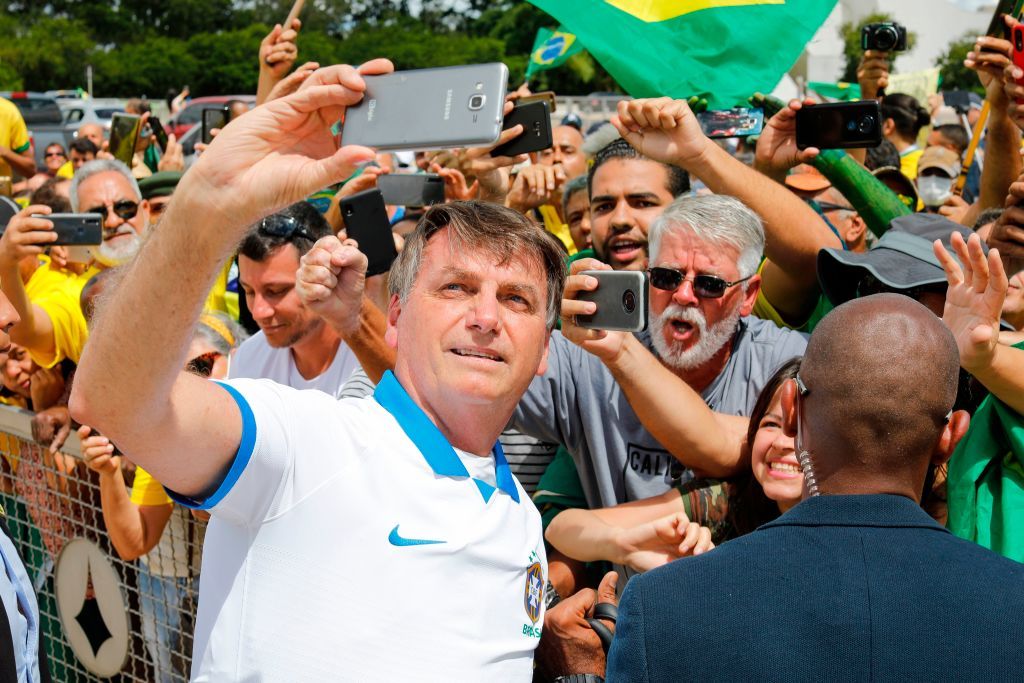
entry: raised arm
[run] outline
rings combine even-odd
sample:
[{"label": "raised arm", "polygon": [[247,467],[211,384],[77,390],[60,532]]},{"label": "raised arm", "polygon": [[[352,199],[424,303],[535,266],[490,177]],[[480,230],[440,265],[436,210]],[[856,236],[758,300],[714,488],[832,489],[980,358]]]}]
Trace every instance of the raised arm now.
[{"label": "raised arm", "polygon": [[343,116],[345,106],[359,101],[365,87],[361,74],[384,73],[393,69],[387,60],[374,60],[357,69],[347,66],[331,67],[292,96],[270,102],[229,124],[182,180],[162,224],[167,228],[153,232],[105,307],[98,313],[95,329],[79,366],[70,406],[75,419],[98,428],[162,483],[185,496],[204,497],[220,484],[238,449],[243,427],[241,409],[224,387],[182,372],[193,328],[217,273],[249,226],[260,218],[350,175],[357,163],[373,158],[372,149],[349,146],[337,150],[329,126]]},{"label": "raised arm", "polygon": [[576,300],[578,292],[597,288],[597,279],[581,275],[580,271],[610,269],[607,265],[593,259],[580,259],[572,264],[572,273],[567,280],[562,307],[562,332],[565,337],[601,359],[612,373],[644,427],[682,463],[702,476],[727,477],[741,470],[741,451],[749,422],[747,418],[725,415],[712,411],[697,392],[667,368],[630,333],[583,329],[573,323],[576,314],[592,314],[596,309],[596,303]]},{"label": "raised arm", "polygon": [[298,50],[296,42],[302,21],[296,18],[289,27],[275,26],[267,36],[262,39],[258,55],[259,65],[256,104],[262,104],[268,100],[272,91],[278,83],[285,78],[298,56]]},{"label": "raised arm", "polygon": [[[805,317],[812,311],[819,297],[816,269],[817,252],[823,248],[840,248],[841,243],[816,212],[786,188],[739,161],[704,135],[696,118],[685,101],[661,98],[620,101],[617,115],[611,121],[627,141],[646,156],[681,167],[702,180],[714,193],[735,196],[759,215],[764,223],[768,263],[762,273],[762,285],[765,295],[787,320],[795,320]],[[795,101],[789,105],[793,111],[803,105]]]},{"label": "raised arm", "polygon": [[986,257],[982,249],[980,237],[972,234],[966,243],[958,233],[954,233],[950,242],[961,263],[956,262],[939,241],[934,242],[934,251],[945,269],[948,285],[943,321],[955,337],[960,355],[961,366],[975,377],[996,397],[1020,414],[1024,414],[1024,350],[999,344],[999,319],[1008,284],[998,251],[992,248]]},{"label": "raised arm", "polygon": [[19,265],[23,258],[35,258],[42,253],[46,245],[56,240],[56,234],[52,229],[52,222],[43,218],[31,218],[33,214],[51,214],[51,208],[41,205],[33,205],[24,209],[11,219],[0,241],[0,286],[20,316],[21,322],[10,330],[11,340],[41,357],[51,357],[55,352],[54,326],[51,320],[44,310],[29,299],[19,272]]}]

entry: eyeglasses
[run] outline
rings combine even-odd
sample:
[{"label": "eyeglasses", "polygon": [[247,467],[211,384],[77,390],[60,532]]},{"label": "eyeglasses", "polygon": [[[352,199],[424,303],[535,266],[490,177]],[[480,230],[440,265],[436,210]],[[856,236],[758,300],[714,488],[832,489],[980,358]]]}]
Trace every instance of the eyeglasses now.
[{"label": "eyeglasses", "polygon": [[[695,276],[692,280],[694,292],[697,296],[704,298],[719,298],[723,296],[728,288],[750,279],[753,275],[731,282],[712,275],[701,274]],[[689,279],[685,277],[684,273],[676,269],[667,267],[653,267],[647,270],[650,277],[650,282],[653,287],[667,291],[674,291],[680,287],[683,282]]]},{"label": "eyeglasses", "polygon": [[285,216],[274,215],[263,218],[259,225],[259,231],[269,236],[278,237],[289,239],[294,235],[300,237],[316,242],[317,238],[312,235],[297,219],[291,216]]},{"label": "eyeglasses", "polygon": [[[122,200],[116,202],[112,205],[112,209],[115,215],[126,221],[134,218],[137,214],[140,204],[129,200]],[[103,215],[105,218],[108,214],[108,206],[104,205],[99,205],[86,210],[85,213],[94,213]]]},{"label": "eyeglasses", "polygon": [[52,157],[63,157],[65,156],[64,152],[58,151],[47,151],[44,156],[47,158]]},{"label": "eyeglasses", "polygon": [[892,293],[904,295],[916,300],[926,293],[936,293],[943,294],[946,290],[946,283],[931,284],[903,289],[896,288],[881,281],[870,273],[866,273],[857,284],[855,291],[856,298],[886,293]]},{"label": "eyeglasses", "polygon": [[222,357],[222,354],[216,351],[210,351],[189,360],[185,366],[185,371],[199,376],[208,378],[211,376],[213,368],[217,360]]},{"label": "eyeglasses", "polygon": [[826,202],[817,202],[822,212],[841,211],[845,211],[852,212],[856,210],[852,207]]}]

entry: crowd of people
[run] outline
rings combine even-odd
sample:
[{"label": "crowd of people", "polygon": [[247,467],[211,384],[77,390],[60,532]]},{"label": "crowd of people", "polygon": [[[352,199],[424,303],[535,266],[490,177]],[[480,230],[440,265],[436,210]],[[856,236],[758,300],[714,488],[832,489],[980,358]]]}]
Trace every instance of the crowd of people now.
[{"label": "crowd of people", "polygon": [[[388,152],[341,144],[329,127],[363,96],[365,77],[393,70],[383,58],[356,67],[297,64],[300,22],[273,30],[260,45],[257,107],[235,106],[230,123],[189,159],[172,135],[165,150],[144,134],[131,167],[112,159],[101,126],[84,124],[70,148],[47,146],[44,169],[29,168],[17,129],[0,133],[0,172],[17,170],[24,208],[8,221],[0,241],[1,401],[33,412],[33,434],[62,474],[76,470],[97,487],[106,544],[123,560],[136,563],[141,634],[152,680],[482,680],[595,681],[1010,678],[1020,666],[1014,635],[1023,623],[1024,519],[1019,513],[1024,451],[1024,71],[1013,64],[1009,40],[981,36],[966,61],[986,90],[986,126],[975,127],[982,107],[955,108],[887,92],[891,54],[867,50],[857,72],[863,98],[880,100],[883,142],[843,153],[845,163],[819,163],[824,151],[796,146],[796,116],[813,98],[778,104],[755,141],[707,138],[687,100],[624,98],[613,118],[586,127],[578,116],[555,117],[551,149],[510,158],[483,148]],[[366,275],[367,259],[347,234],[342,199],[373,188],[387,174],[440,174],[446,201],[432,206],[387,206],[398,256],[387,273]],[[10,630],[12,680],[46,680],[47,665],[34,592],[51,580],[52,558],[29,577],[8,538],[0,534],[7,579],[0,588]],[[644,272],[649,323],[640,333],[586,327],[602,271]],[[103,243],[89,247],[55,246],[50,213],[101,213]],[[4,496],[20,497],[28,463],[2,457]],[[198,589],[196,624],[165,612]],[[81,439],[82,462],[59,454],[73,429]],[[78,513],[43,520],[44,503],[29,506],[42,530]],[[149,104],[133,99],[127,108],[146,118]],[[524,133],[517,125],[502,132],[498,145]]]}]

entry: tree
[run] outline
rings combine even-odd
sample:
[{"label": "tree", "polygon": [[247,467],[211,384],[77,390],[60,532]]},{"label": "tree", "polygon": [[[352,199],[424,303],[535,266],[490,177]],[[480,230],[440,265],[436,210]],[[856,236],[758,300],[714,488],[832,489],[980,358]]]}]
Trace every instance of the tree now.
[{"label": "tree", "polygon": [[[840,38],[843,40],[844,46],[845,65],[844,70],[839,80],[852,83],[857,83],[856,72],[863,53],[861,46],[861,33],[864,26],[874,23],[893,22],[892,15],[884,12],[874,12],[855,24],[851,22],[845,22],[838,29]],[[916,41],[916,34],[908,31],[907,37],[908,51],[912,49]]]},{"label": "tree", "polygon": [[949,48],[936,59],[935,66],[940,67],[940,77],[943,90],[964,90],[976,92],[984,98],[985,92],[976,73],[964,66],[963,62],[968,52],[972,50],[976,41],[976,34],[969,32],[959,39],[950,44]]}]

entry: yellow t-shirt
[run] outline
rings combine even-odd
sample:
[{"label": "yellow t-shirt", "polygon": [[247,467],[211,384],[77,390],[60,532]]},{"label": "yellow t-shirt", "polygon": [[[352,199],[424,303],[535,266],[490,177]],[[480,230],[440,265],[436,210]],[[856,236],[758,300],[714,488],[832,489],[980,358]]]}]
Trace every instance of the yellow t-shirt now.
[{"label": "yellow t-shirt", "polygon": [[31,358],[41,367],[50,368],[66,358],[78,363],[88,336],[88,330],[83,312],[80,305],[80,297],[85,284],[101,270],[95,266],[91,266],[79,276],[73,274],[38,298],[33,298],[33,303],[39,306],[50,318],[54,332],[54,354],[50,358],[30,349]]},{"label": "yellow t-shirt", "polygon": [[552,205],[542,205],[538,209],[543,219],[545,229],[559,239],[566,247],[570,256],[576,253],[577,249],[573,240],[567,224],[563,223],[559,216],[556,208]]},{"label": "yellow t-shirt", "polygon": [[[0,98],[0,145],[5,146],[19,154],[29,150],[31,145],[26,125],[16,105],[4,98]],[[4,160],[0,158],[0,175],[13,176],[13,172],[9,164]]]},{"label": "yellow t-shirt", "polygon": [[146,471],[137,465],[131,493],[131,502],[140,506],[156,506],[173,504],[172,500],[167,494],[162,485],[158,482]]},{"label": "yellow t-shirt", "polygon": [[[231,303],[229,300],[227,289],[228,280],[233,260],[229,259],[224,266],[218,275],[213,285],[205,303],[204,310],[208,312],[219,312],[231,315]],[[232,319],[237,320],[237,295],[234,295],[235,307],[235,313]]]},{"label": "yellow t-shirt", "polygon": [[57,177],[69,179],[73,178],[74,171],[73,166],[71,161],[68,161],[60,167],[56,173]]},{"label": "yellow t-shirt", "polygon": [[923,149],[916,149],[900,156],[900,170],[908,178],[912,180],[916,179],[918,172],[918,165],[920,157],[923,153]]}]

